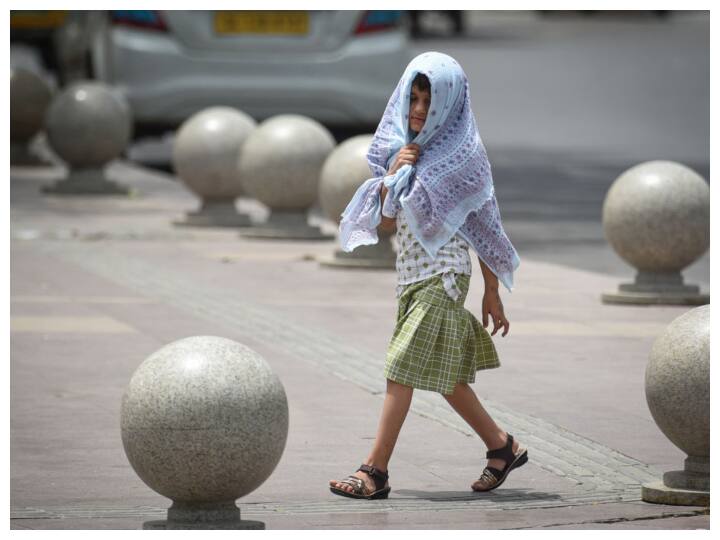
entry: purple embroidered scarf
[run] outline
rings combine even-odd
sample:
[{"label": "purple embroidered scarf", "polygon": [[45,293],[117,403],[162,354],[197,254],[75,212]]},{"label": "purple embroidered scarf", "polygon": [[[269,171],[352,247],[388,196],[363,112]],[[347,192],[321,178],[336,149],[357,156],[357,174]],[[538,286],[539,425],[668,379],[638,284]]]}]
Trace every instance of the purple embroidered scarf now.
[{"label": "purple embroidered scarf", "polygon": [[[394,218],[400,208],[404,211],[410,228],[430,257],[435,258],[438,250],[457,233],[467,241],[508,290],[512,290],[514,270],[519,266],[519,257],[504,231],[494,191],[490,165],[471,110],[467,77],[457,62],[448,55],[427,51],[410,62],[391,97],[370,146],[367,157],[374,178],[369,179],[359,188],[343,213],[340,225],[340,243],[343,251],[351,251],[357,246],[377,243],[377,230],[382,214]],[[408,125],[411,85],[417,73],[424,73],[431,82],[431,103],[424,126],[419,133],[411,131]],[[422,150],[415,166],[404,165],[394,175],[386,175],[399,149],[411,142],[418,144]],[[381,208],[380,192],[383,182],[389,191]]]}]

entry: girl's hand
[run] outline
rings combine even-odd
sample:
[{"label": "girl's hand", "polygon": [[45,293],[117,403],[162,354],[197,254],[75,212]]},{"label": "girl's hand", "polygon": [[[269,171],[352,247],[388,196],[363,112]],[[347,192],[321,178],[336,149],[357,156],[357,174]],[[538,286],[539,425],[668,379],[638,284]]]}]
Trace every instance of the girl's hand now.
[{"label": "girl's hand", "polygon": [[414,165],[416,162],[420,154],[420,146],[414,143],[411,143],[401,148],[394,163],[388,172],[388,176],[395,174],[404,164]]},{"label": "girl's hand", "polygon": [[483,299],[482,310],[482,315],[483,327],[488,328],[488,315],[492,318],[494,327],[491,334],[493,337],[499,329],[504,327],[505,329],[501,336],[504,337],[509,332],[510,324],[505,316],[501,299],[497,288],[486,288]]}]

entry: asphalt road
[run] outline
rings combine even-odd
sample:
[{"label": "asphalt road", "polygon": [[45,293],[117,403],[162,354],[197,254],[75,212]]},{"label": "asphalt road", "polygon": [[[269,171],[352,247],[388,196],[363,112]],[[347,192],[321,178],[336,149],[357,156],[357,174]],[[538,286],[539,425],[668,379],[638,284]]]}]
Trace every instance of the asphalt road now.
[{"label": "asphalt road", "polygon": [[675,14],[667,18],[603,16],[587,17],[543,17],[533,14],[489,14],[468,12],[468,32],[462,39],[424,39],[415,42],[415,51],[441,50],[455,57],[465,69],[471,84],[473,106],[484,139],[490,150],[509,152],[518,160],[526,153],[582,155],[592,160],[643,160],[660,158],[685,161],[700,167],[707,166],[709,159],[709,16],[700,14]]}]

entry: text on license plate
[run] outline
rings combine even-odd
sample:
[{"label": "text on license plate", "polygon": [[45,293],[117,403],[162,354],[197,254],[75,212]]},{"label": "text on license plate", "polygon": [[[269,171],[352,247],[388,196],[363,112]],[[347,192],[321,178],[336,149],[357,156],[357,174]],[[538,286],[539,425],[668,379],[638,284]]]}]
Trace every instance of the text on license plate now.
[{"label": "text on license plate", "polygon": [[285,34],[298,35],[307,34],[309,30],[309,14],[304,11],[220,11],[215,14],[214,23],[215,32],[219,34],[234,34],[241,33],[264,34]]}]

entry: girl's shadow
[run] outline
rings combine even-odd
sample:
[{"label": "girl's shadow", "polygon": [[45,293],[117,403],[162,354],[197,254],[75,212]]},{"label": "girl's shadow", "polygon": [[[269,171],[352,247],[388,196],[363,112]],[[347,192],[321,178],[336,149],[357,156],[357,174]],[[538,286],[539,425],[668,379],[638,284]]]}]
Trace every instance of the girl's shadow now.
[{"label": "girl's shadow", "polygon": [[511,488],[500,491],[481,492],[459,491],[427,491],[403,489],[393,490],[392,495],[438,502],[453,502],[470,501],[482,499],[490,499],[496,502],[511,501],[519,501],[558,500],[562,498],[562,494],[523,489],[516,489]]}]

